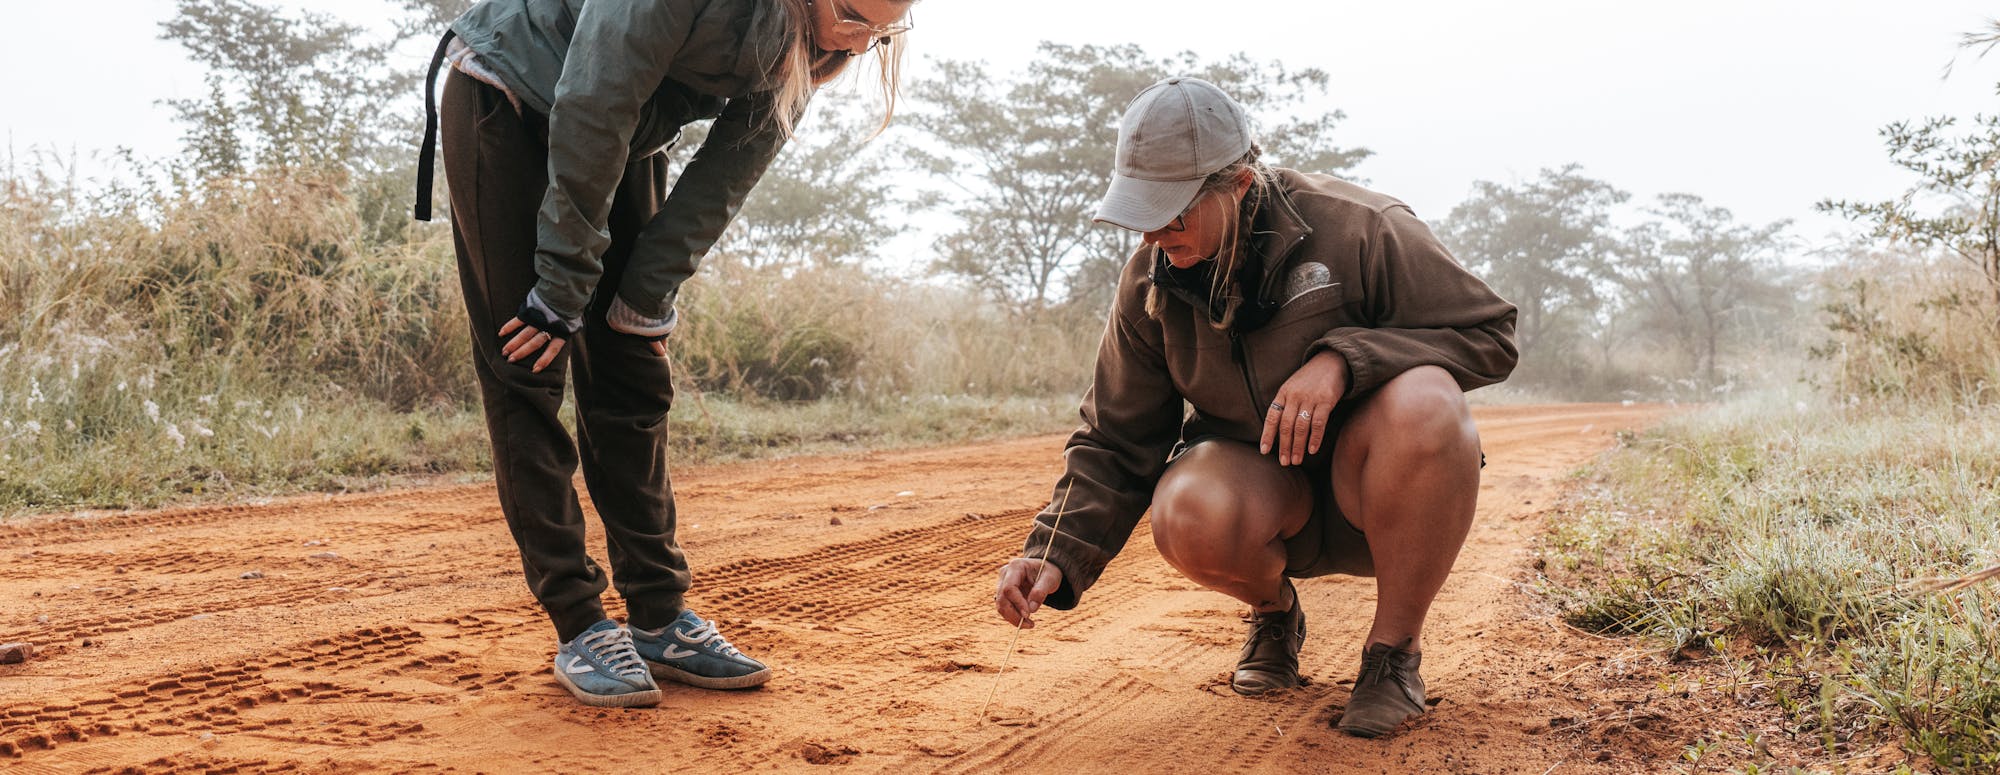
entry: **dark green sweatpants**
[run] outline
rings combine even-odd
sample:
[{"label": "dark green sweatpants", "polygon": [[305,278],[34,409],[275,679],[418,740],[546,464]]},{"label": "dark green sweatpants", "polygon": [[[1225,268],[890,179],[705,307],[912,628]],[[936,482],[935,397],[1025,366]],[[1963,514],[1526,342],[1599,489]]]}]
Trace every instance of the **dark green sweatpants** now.
[{"label": "dark green sweatpants", "polygon": [[[668,360],[652,353],[644,339],[615,332],[605,323],[605,312],[620,283],[635,236],[660,207],[667,191],[664,153],[633,161],[626,169],[609,216],[611,246],[603,258],[604,272],[579,332],[558,359],[539,374],[529,371],[533,357],[511,364],[500,354],[499,328],[513,316],[535,282],[537,212],[547,187],[546,119],[531,110],[519,116],[501,91],[452,69],[440,105],[442,154],[450,189],[451,219],[477,374],[490,433],[499,502],[520,552],[528,585],[551,618],[560,639],[566,642],[605,616],[600,596],[606,586],[605,574],[586,552],[584,518],[571,480],[580,462],[595,509],[605,526],[612,579],[627,604],[631,625],[655,629],[679,615],[691,575],[675,538],[676,512],[666,461],[667,417],[673,394]],[[558,418],[566,372],[573,373],[578,421],[574,441]]]}]

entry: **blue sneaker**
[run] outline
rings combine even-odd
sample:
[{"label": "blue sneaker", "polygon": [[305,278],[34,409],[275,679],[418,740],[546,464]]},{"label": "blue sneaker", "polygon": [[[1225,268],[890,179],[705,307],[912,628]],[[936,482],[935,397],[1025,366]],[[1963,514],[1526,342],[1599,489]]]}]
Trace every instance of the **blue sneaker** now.
[{"label": "blue sneaker", "polygon": [[690,610],[684,610],[676,620],[656,631],[630,627],[633,644],[654,677],[710,689],[737,689],[759,686],[770,679],[770,668],[742,654],[715,629],[713,622],[705,620]]},{"label": "blue sneaker", "polygon": [[586,705],[602,707],[641,707],[658,705],[662,700],[662,693],[636,650],[629,634],[615,622],[608,619],[594,625],[569,642],[561,644],[556,654],[553,671],[555,679]]}]

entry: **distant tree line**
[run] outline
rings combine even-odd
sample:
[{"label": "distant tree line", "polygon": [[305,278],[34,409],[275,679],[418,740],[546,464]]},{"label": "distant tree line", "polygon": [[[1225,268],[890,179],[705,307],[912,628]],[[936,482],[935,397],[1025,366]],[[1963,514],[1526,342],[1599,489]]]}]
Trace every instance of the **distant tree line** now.
[{"label": "distant tree line", "polygon": [[[1240,98],[1259,119],[1267,160],[1279,165],[1349,177],[1371,152],[1336,142],[1342,114],[1309,107],[1329,90],[1329,74],[1249,57],[1150,56],[1139,46],[1069,46],[1045,43],[1025,71],[997,74],[981,62],[944,60],[932,78],[909,84],[896,128],[869,142],[872,107],[842,93],[825,94],[709,260],[775,271],[858,264],[922,220],[940,232],[924,270],[980,290],[1006,317],[1023,322],[1062,322],[1094,330],[1135,239],[1128,232],[1090,224],[1088,212],[1107,184],[1117,118],[1133,94],[1166,74],[1199,74]],[[1467,200],[1433,224],[1460,258],[1521,309],[1518,336],[1524,357],[1515,383],[1564,396],[1706,395],[1733,382],[1781,333],[1804,299],[1782,259],[1790,246],[1783,224],[1745,224],[1693,194],[1668,194],[1626,218],[1629,195],[1569,164],[1517,182],[1477,182]],[[421,107],[414,101],[423,74],[387,67],[390,51],[410,39],[435,35],[469,0],[386,0],[397,31],[381,40],[342,20],[250,0],[183,0],[162,33],[209,68],[207,96],[170,103],[187,132],[175,177],[191,197],[208,185],[275,175],[316,177],[356,200],[371,240],[385,245],[411,239],[407,192]],[[1931,234],[1891,204],[1841,206]],[[687,155],[702,139],[696,126],[677,151]]]},{"label": "distant tree line", "polygon": [[1790,246],[1783,222],[1764,225],[1741,224],[1730,212],[1691,194],[1666,194],[1639,212],[1643,221],[1621,227],[1616,216],[1630,194],[1584,175],[1578,165],[1542,170],[1535,180],[1512,184],[1478,181],[1471,196],[1446,217],[1439,232],[1464,262],[1520,308],[1516,334],[1523,358],[1518,379],[1550,389],[1561,387],[1587,395],[1660,394],[1660,382],[1676,388],[1667,393],[1694,396],[1711,393],[1737,381],[1729,359],[1769,349],[1773,335],[1783,338],[1804,302],[1782,260]]}]

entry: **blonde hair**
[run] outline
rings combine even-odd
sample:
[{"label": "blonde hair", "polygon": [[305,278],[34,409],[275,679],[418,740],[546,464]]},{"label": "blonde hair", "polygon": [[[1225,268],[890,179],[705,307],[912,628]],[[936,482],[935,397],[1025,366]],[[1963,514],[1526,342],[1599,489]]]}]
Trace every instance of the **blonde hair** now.
[{"label": "blonde hair", "polygon": [[[788,16],[788,48],[777,64],[773,119],[784,136],[791,136],[816,90],[842,73],[853,58],[844,52],[822,50],[814,44],[811,0],[782,0]],[[883,108],[882,120],[874,134],[879,134],[888,127],[900,94],[900,79],[905,45],[899,36],[875,46]],[[905,4],[912,4],[917,0],[896,0]]]},{"label": "blonde hair", "polygon": [[[1255,142],[1242,157],[1207,176],[1196,194],[1196,199],[1232,190],[1245,173],[1251,176],[1250,186],[1244,193],[1235,217],[1225,223],[1221,246],[1218,250],[1210,281],[1208,308],[1201,310],[1202,316],[1217,330],[1226,330],[1232,325],[1245,298],[1242,289],[1244,284],[1238,276],[1245,252],[1252,249],[1250,237],[1254,234],[1254,224],[1276,189],[1277,182],[1274,172],[1260,161],[1261,149]],[[1165,312],[1165,294],[1156,283],[1149,288],[1145,308],[1149,317],[1160,318]],[[1223,311],[1219,320],[1211,314],[1216,299],[1223,299]]]}]

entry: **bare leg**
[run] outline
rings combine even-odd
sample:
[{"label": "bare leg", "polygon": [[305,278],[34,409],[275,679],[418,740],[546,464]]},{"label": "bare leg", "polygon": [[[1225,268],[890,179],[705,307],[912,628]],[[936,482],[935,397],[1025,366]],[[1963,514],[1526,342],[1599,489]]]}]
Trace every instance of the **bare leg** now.
[{"label": "bare leg", "polygon": [[1151,517],[1154,540],[1163,557],[1191,580],[1242,601],[1261,612],[1286,611],[1293,602],[1282,576],[1287,562],[1284,541],[1302,530],[1312,511],[1312,496],[1307,478],[1300,470],[1280,467],[1273,456],[1260,455],[1254,446],[1229,440],[1212,440],[1196,445],[1173,463],[1156,488]]},{"label": "bare leg", "polygon": [[1366,535],[1377,576],[1378,596],[1374,624],[1364,645],[1410,643],[1409,652],[1421,652],[1421,631],[1430,606],[1451,569],[1469,531],[1474,514],[1480,476],[1478,436],[1461,390],[1445,370],[1424,366],[1399,375],[1363,401],[1340,432],[1334,455],[1334,492],[1342,513]]},{"label": "bare leg", "polygon": [[1284,542],[1304,528],[1312,511],[1313,499],[1308,480],[1301,470],[1280,467],[1273,456],[1260,455],[1252,445],[1226,440],[1210,440],[1184,453],[1161,479],[1153,502],[1152,531],[1162,556],[1193,581],[1252,605],[1248,633],[1231,682],[1232,690],[1244,695],[1255,695],[1299,685],[1298,656],[1305,637],[1305,619],[1291,584],[1283,577],[1287,559]]}]

